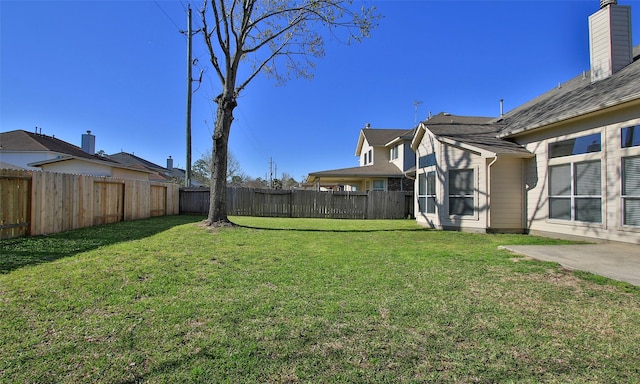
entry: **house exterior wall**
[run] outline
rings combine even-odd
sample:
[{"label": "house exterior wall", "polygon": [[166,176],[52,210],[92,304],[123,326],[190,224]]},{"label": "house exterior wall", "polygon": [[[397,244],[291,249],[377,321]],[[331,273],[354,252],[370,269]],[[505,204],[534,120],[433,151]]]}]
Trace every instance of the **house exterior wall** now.
[{"label": "house exterior wall", "polygon": [[0,151],[0,157],[1,161],[7,163],[15,165],[21,167],[25,169],[34,170],[40,170],[40,167],[33,167],[26,165],[31,163],[46,160],[54,159],[61,155],[55,153],[49,152],[40,151],[36,152],[22,152],[4,151]]},{"label": "house exterior wall", "polygon": [[95,176],[115,177],[117,178],[143,180],[149,180],[148,172],[138,172],[138,171],[112,167],[107,165],[97,164],[75,159],[69,160],[43,165],[38,169],[48,172],[79,174],[83,174]]},{"label": "house exterior wall", "polygon": [[95,176],[112,176],[112,168],[106,165],[96,164],[81,161],[74,159],[63,161],[49,164],[45,164],[40,167],[43,171],[50,172],[64,173],[81,174],[85,174]]},{"label": "house exterior wall", "polygon": [[112,177],[127,179],[145,180],[149,180],[149,174],[145,172],[139,172],[134,170],[130,170],[119,168],[112,168]]},{"label": "house exterior wall", "polygon": [[372,155],[375,159],[375,150],[374,152],[372,145],[371,147],[365,138],[363,145],[362,146],[362,147],[359,160],[359,164],[360,166],[364,166],[373,164],[372,159],[369,159],[369,152],[371,151]]},{"label": "house exterior wall", "polygon": [[[416,158],[418,163],[414,188],[416,198],[414,210],[417,223],[423,226],[434,228],[484,232],[487,227],[487,210],[488,202],[486,190],[486,178],[487,160],[478,153],[452,146],[438,141],[427,130],[416,151]],[[473,170],[473,214],[467,215],[459,215],[451,214],[449,183],[451,172],[457,170]],[[425,208],[420,206],[420,174],[425,175],[430,172],[435,172],[435,213],[425,212]],[[427,166],[420,164],[419,158],[435,154],[435,164]]]},{"label": "house exterior wall", "polygon": [[524,230],[524,160],[520,158],[510,157],[500,157],[492,165],[493,159],[487,158],[490,176],[489,195],[490,218],[488,230],[498,232],[515,232],[522,233]]},{"label": "house exterior wall", "polygon": [[416,165],[416,158],[415,154],[412,149],[409,141],[404,141],[401,148],[401,155],[403,163],[400,168],[404,171],[408,170]]},{"label": "house exterior wall", "polygon": [[[623,225],[622,200],[621,194],[622,184],[622,158],[640,156],[640,147],[621,148],[621,132],[622,128],[640,125],[640,106],[634,105],[608,114],[567,123],[542,131],[525,134],[515,139],[534,154],[536,158],[525,160],[526,186],[526,228],[529,233],[568,238],[585,238],[609,241],[620,241],[640,244],[640,227]],[[601,205],[602,213],[601,222],[586,222],[574,219],[564,220],[550,218],[549,195],[550,191],[549,166],[600,161],[601,179]],[[594,134],[600,134],[601,148],[599,152],[584,153],[553,158],[549,154],[549,145]]]},{"label": "house exterior wall", "polygon": [[398,157],[395,159],[391,159],[391,150],[395,145],[390,146],[387,151],[389,152],[388,156],[390,162],[397,166],[397,167],[403,171],[406,171],[415,165],[416,158],[415,154],[411,148],[410,141],[402,141],[398,146]]},{"label": "house exterior wall", "polygon": [[398,146],[398,156],[396,159],[392,159],[391,156],[391,152],[392,148],[396,146],[396,145],[393,145],[387,148],[388,156],[388,161],[397,166],[399,169],[404,170],[404,149],[405,145],[402,143],[397,145]]}]

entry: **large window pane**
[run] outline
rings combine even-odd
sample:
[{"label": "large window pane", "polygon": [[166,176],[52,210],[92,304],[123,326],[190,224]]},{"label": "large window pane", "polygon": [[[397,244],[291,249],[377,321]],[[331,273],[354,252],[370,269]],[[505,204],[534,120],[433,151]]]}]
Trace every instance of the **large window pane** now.
[{"label": "large window pane", "polygon": [[474,214],[474,205],[472,197],[451,197],[449,200],[449,205],[450,215],[473,216]]},{"label": "large window pane", "polygon": [[599,133],[589,135],[553,143],[549,145],[549,157],[553,158],[581,154],[595,152],[599,152],[601,149],[601,134]]},{"label": "large window pane", "polygon": [[625,198],[624,201],[624,216],[623,220],[624,225],[635,226],[640,226],[640,198]]},{"label": "large window pane", "polygon": [[600,161],[596,161],[594,162],[584,162],[575,164],[575,194],[581,196],[597,196],[601,195],[601,170]]},{"label": "large window pane", "polygon": [[427,209],[426,213],[435,213],[436,203],[436,201],[435,197],[427,197],[426,203],[427,205],[426,209]]},{"label": "large window pane", "polygon": [[449,172],[449,195],[468,195],[473,194],[473,170],[457,170]]},{"label": "large window pane", "polygon": [[622,142],[621,144],[622,148],[634,147],[635,146],[640,146],[640,126],[633,126],[631,127],[622,128],[621,133],[621,138]]},{"label": "large window pane", "polygon": [[553,219],[571,220],[571,198],[549,198],[549,217]]},{"label": "large window pane", "polygon": [[474,206],[474,187],[475,183],[474,178],[474,169],[464,169],[462,170],[453,170],[449,171],[449,214],[454,215],[473,216],[475,211]]},{"label": "large window pane", "polygon": [[433,171],[427,173],[426,178],[426,184],[427,206],[427,213],[435,213],[435,205],[436,201],[435,196],[435,172]]},{"label": "large window pane", "polygon": [[550,167],[549,185],[549,194],[552,196],[558,196],[571,195],[571,165],[569,164],[563,165]]},{"label": "large window pane", "polygon": [[426,176],[424,173],[420,173],[418,176],[418,195],[425,195],[427,187],[425,186],[427,185]]},{"label": "large window pane", "polygon": [[640,197],[640,157],[631,157],[623,159],[623,189],[622,193],[623,195]]},{"label": "large window pane", "polygon": [[[640,157],[630,157],[622,159],[623,163],[622,183],[623,211],[623,224],[631,226],[640,226]],[[635,133],[640,135],[640,131]]]},{"label": "large window pane", "polygon": [[601,198],[575,198],[575,219],[578,221],[591,222],[598,223],[602,222],[601,205]]},{"label": "large window pane", "polygon": [[424,213],[426,208],[425,206],[426,204],[426,197],[419,197],[418,200],[418,210],[420,213]]}]

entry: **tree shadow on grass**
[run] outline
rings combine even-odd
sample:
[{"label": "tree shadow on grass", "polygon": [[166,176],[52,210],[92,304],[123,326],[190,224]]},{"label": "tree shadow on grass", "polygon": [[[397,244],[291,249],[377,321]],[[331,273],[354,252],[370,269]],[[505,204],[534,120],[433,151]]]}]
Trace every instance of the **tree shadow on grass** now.
[{"label": "tree shadow on grass", "polygon": [[22,267],[44,263],[71,256],[78,253],[122,242],[141,239],[164,231],[176,226],[203,220],[201,216],[177,215],[173,216],[166,216],[90,227],[64,232],[49,235],[0,240],[0,274],[5,274]]},{"label": "tree shadow on grass", "polygon": [[378,229],[374,228],[364,229],[352,229],[354,228],[343,229],[310,228],[286,228],[251,226],[237,224],[233,223],[235,227],[258,230],[281,231],[313,232],[342,233],[363,233],[386,232],[417,232],[432,231],[432,229],[419,227],[417,228],[400,228]]}]

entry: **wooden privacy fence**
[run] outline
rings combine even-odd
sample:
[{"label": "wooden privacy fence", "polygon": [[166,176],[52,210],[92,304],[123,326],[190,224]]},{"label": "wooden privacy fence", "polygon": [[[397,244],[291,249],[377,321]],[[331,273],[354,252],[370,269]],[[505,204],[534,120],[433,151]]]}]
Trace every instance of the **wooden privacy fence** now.
[{"label": "wooden privacy fence", "polygon": [[84,175],[1,169],[0,174],[0,238],[10,238],[28,235],[38,235],[127,220],[134,220],[155,216],[179,214],[179,188],[178,184],[157,183],[144,180],[122,179]]},{"label": "wooden privacy fence", "polygon": [[[227,190],[227,209],[229,215],[279,217],[312,218],[369,219],[405,219],[413,216],[413,192],[386,192],[378,191],[356,192],[334,192],[299,190],[279,190],[244,188],[229,188]],[[207,214],[209,208],[210,190],[203,188],[180,188],[180,214]]]}]

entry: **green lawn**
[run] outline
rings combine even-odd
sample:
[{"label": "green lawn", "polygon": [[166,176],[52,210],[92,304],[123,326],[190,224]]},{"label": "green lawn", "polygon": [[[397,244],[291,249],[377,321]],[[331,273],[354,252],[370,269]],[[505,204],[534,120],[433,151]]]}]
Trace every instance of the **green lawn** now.
[{"label": "green lawn", "polygon": [[496,247],[505,244],[553,244],[559,241],[518,235],[486,235],[423,230],[412,221],[375,221],[232,218],[240,227],[211,231],[201,225],[202,217],[176,216],[114,224],[48,236],[0,241],[0,382],[106,382],[110,383],[297,382],[559,382],[640,382],[640,289],[584,273],[568,272],[555,265],[517,257]]}]

